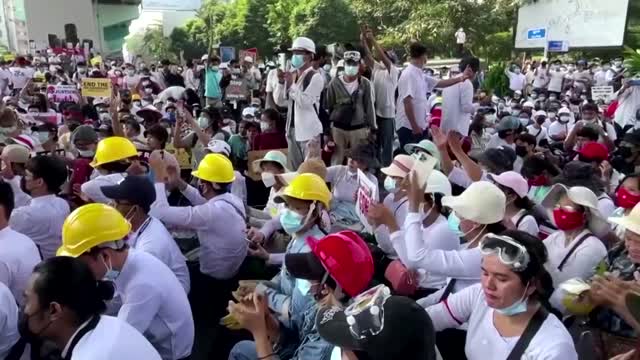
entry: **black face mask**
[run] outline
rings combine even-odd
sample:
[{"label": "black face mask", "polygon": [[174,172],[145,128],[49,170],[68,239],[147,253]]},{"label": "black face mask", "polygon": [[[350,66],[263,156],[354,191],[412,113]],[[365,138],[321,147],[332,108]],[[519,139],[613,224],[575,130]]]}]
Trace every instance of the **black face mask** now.
[{"label": "black face mask", "polygon": [[620,147],[619,147],[615,153],[616,153],[616,155],[621,157],[625,159],[628,158],[629,158],[633,155],[632,152],[631,148],[627,146],[622,146]]},{"label": "black face mask", "polygon": [[25,314],[23,309],[20,309],[19,313],[18,324],[18,330],[20,335],[22,339],[28,343],[32,343],[40,339],[40,335],[51,325],[51,321],[37,333],[33,332],[29,327],[29,318],[35,314],[29,315]]},{"label": "black face mask", "polygon": [[525,157],[528,153],[526,146],[522,145],[516,145],[515,150],[516,155],[520,157]]}]

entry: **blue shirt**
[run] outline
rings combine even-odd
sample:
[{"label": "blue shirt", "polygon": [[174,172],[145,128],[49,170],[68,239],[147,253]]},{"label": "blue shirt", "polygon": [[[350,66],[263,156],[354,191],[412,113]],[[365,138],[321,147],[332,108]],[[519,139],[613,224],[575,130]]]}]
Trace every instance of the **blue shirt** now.
[{"label": "blue shirt", "polygon": [[219,85],[222,78],[222,72],[218,71],[214,71],[211,67],[206,68],[205,81],[205,97],[210,98],[215,98],[219,99],[222,98],[222,90]]}]

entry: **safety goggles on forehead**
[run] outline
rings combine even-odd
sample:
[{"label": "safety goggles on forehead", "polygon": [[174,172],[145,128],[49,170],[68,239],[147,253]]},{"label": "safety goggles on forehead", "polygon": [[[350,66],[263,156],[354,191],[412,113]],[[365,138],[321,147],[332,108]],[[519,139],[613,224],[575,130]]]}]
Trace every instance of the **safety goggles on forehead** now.
[{"label": "safety goggles on forehead", "polygon": [[384,327],[384,304],[391,295],[390,289],[383,285],[379,285],[359,295],[354,299],[353,303],[344,310],[344,314],[352,336],[356,339],[364,339],[370,336],[374,336],[380,333]]},{"label": "safety goggles on forehead", "polygon": [[345,61],[345,62],[349,60],[353,61],[358,62],[360,61],[361,57],[360,53],[356,51],[345,51],[343,57]]},{"label": "safety goggles on forehead", "polygon": [[492,255],[497,254],[499,259],[503,264],[508,266],[515,271],[523,271],[527,266],[530,260],[529,254],[524,246],[518,243],[510,237],[488,233],[480,243],[480,250],[483,255]]}]

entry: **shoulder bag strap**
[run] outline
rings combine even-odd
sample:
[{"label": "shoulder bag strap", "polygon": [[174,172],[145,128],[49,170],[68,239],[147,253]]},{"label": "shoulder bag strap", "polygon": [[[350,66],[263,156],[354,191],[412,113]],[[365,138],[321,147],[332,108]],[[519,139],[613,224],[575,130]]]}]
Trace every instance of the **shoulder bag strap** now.
[{"label": "shoulder bag strap", "polygon": [[447,283],[447,285],[440,299],[439,298],[439,302],[441,302],[447,299],[448,297],[452,292],[456,282],[457,282],[457,279],[453,278]]},{"label": "shoulder bag strap", "polygon": [[100,316],[96,314],[89,322],[86,326],[79,330],[75,337],[73,339],[70,344],[66,355],[62,360],[69,360],[72,358],[72,354],[74,349],[81,339],[89,332],[96,328],[100,320]]},{"label": "shoulder bag strap", "polygon": [[579,238],[574,245],[567,253],[563,259],[560,263],[557,268],[561,272],[565,264],[568,259],[583,242],[590,236],[592,236],[592,234],[588,232]]},{"label": "shoulder bag strap", "polygon": [[529,322],[523,333],[518,340],[516,344],[510,353],[506,360],[520,360],[525,351],[533,338],[541,327],[546,319],[548,315],[547,310],[541,305]]},{"label": "shoulder bag strap", "polygon": [[395,208],[393,212],[394,216],[395,218],[395,216],[399,210],[401,208],[403,204],[405,204],[408,200],[406,197],[404,200],[400,202],[396,208]]},{"label": "shoulder bag strap", "polygon": [[525,211],[523,215],[516,221],[515,226],[516,230],[517,230],[519,226],[527,215],[529,214]]},{"label": "shoulder bag strap", "polygon": [[246,220],[246,218],[245,216],[240,209],[239,209],[231,202],[225,199],[220,199],[215,201],[219,202],[223,202],[231,206],[236,212],[239,216]]}]

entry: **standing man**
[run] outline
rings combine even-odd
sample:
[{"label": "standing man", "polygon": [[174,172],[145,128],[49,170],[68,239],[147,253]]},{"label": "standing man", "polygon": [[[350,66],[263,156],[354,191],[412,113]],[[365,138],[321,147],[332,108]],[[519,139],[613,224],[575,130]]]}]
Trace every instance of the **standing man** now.
[{"label": "standing man", "polygon": [[461,60],[459,67],[464,73],[450,79],[458,81],[457,85],[450,86],[444,89],[442,93],[443,102],[442,111],[441,130],[445,132],[452,130],[456,131],[463,136],[468,136],[472,115],[475,113],[476,107],[473,102],[474,90],[472,82],[476,75],[480,69],[480,63],[478,58],[468,57]]},{"label": "standing man", "polygon": [[212,106],[216,108],[222,108],[222,96],[223,94],[221,86],[221,82],[223,75],[219,68],[220,64],[220,58],[216,56],[209,56],[206,61],[205,86],[205,90],[206,106]]},{"label": "standing man", "polygon": [[366,141],[370,130],[376,129],[372,82],[360,75],[361,56],[358,51],[346,51],[344,55],[345,65],[345,73],[334,78],[327,87],[326,100],[326,107],[329,111],[332,128],[332,135],[335,145],[335,149],[332,160],[332,165],[341,165],[351,149]]},{"label": "standing man", "polygon": [[292,53],[291,66],[295,70],[283,72],[278,85],[274,91],[274,99],[284,95],[288,100],[288,107],[286,127],[288,146],[288,156],[291,163],[291,168],[297,169],[304,159],[307,142],[317,137],[324,131],[318,115],[318,111],[321,93],[325,85],[322,75],[315,71],[312,66],[315,53],[315,44],[311,39],[304,37],[295,38],[291,49]]},{"label": "standing man", "polygon": [[427,134],[427,93],[431,93],[434,88],[445,88],[472,78],[476,75],[471,68],[467,67],[462,75],[445,80],[441,80],[425,75],[422,70],[426,64],[427,60],[427,49],[424,45],[417,43],[412,43],[409,48],[410,54],[410,63],[408,67],[404,69],[398,82],[398,93],[396,119],[396,129],[400,144],[400,149],[404,149],[405,145],[409,143],[416,143],[425,138]]},{"label": "standing man", "polygon": [[526,89],[527,81],[526,76],[522,74],[520,66],[516,64],[512,64],[511,68],[507,68],[505,71],[505,75],[509,78],[509,87],[514,94],[517,90],[524,94],[525,87]]},{"label": "standing man", "polygon": [[[378,43],[371,31],[367,31],[361,35],[363,37],[364,59],[367,66],[372,69],[372,75],[375,98],[376,116],[376,122],[378,129],[378,143],[380,146],[380,159],[383,166],[388,166],[392,161],[393,143],[395,126],[394,123],[394,118],[396,110],[395,97],[395,93],[398,86],[398,82],[399,72],[392,59]],[[372,46],[375,51],[376,56],[379,61],[375,61],[370,49]]]},{"label": "standing man", "polygon": [[455,34],[457,46],[458,56],[462,56],[463,54],[464,49],[464,45],[466,41],[466,33],[465,33],[463,28],[461,26],[456,32]]},{"label": "standing man", "polygon": [[18,56],[15,61],[15,66],[11,67],[10,70],[12,77],[13,89],[16,94],[25,87],[29,80],[33,78],[35,71],[32,67],[28,66],[28,61],[22,56]]}]

